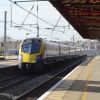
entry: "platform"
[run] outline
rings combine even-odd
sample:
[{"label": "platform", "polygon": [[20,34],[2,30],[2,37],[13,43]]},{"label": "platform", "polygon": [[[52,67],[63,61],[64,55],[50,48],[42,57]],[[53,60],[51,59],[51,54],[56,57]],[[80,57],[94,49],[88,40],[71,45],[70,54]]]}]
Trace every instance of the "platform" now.
[{"label": "platform", "polygon": [[95,58],[91,60],[88,64],[82,64],[76,68],[70,73],[66,76],[59,82],[54,86],[47,92],[38,99],[39,100],[100,100],[100,56],[96,56]]},{"label": "platform", "polygon": [[19,65],[18,64],[18,60],[7,60],[3,61],[0,61],[0,68],[8,67],[13,66]]}]

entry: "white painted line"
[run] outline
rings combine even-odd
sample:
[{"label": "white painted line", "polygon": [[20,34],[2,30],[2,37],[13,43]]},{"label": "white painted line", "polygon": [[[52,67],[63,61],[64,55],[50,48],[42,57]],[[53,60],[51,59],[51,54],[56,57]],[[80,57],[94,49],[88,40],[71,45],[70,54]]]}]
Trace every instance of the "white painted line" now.
[{"label": "white painted line", "polygon": [[42,100],[48,96],[46,95],[49,95],[55,88],[56,90],[56,87],[60,84],[66,79],[75,71],[81,66],[77,66],[76,68],[67,75],[57,83],[45,93],[39,98],[36,100]]},{"label": "white painted line", "polygon": [[0,62],[0,65],[7,64],[14,64],[19,62],[16,61],[7,61],[9,62],[2,61],[4,62]]}]

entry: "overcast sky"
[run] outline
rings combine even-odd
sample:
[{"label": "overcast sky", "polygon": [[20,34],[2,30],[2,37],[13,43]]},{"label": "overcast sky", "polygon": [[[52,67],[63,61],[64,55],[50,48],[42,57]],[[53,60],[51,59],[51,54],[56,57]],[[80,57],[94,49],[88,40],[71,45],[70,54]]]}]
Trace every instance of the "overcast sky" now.
[{"label": "overcast sky", "polygon": [[[43,1],[38,3],[39,9],[39,17],[47,22],[48,23],[43,22],[42,20],[38,19],[39,20],[39,24],[40,30],[39,29],[40,37],[43,38],[48,38],[46,39],[50,40],[52,36],[52,40],[56,40],[58,39],[60,41],[71,40],[72,36],[74,35],[77,40],[82,39],[81,37],[71,26],[71,24],[69,28],[69,24],[62,16],[58,24],[56,25],[59,26],[68,26],[64,29],[63,27],[55,27],[54,31],[48,30],[44,28],[53,28],[54,26],[57,22],[61,15],[60,14],[48,1]],[[28,14],[29,13],[25,11],[19,7],[14,4],[13,4],[8,0],[3,0],[1,1],[0,2],[0,36],[3,36],[4,32],[4,23],[2,22],[1,21],[5,20],[4,19],[4,11],[7,11],[7,35],[8,35],[16,39],[24,39],[26,38],[26,33],[30,33],[27,37],[36,37],[37,32],[36,25],[23,25],[23,29],[24,28],[28,30],[20,29],[17,27],[20,26],[23,22],[25,18]],[[36,15],[37,15],[37,2],[31,2],[27,3],[19,3],[17,4],[28,10],[29,12],[32,7],[33,6],[34,6],[31,12],[32,13]],[[37,18],[30,14],[25,21],[24,24],[36,24],[37,22]],[[16,24],[13,23],[13,25],[11,28],[11,3],[12,5],[12,18],[13,22],[15,22]],[[17,24],[19,25],[16,25]],[[15,28],[16,27],[18,28]]]}]

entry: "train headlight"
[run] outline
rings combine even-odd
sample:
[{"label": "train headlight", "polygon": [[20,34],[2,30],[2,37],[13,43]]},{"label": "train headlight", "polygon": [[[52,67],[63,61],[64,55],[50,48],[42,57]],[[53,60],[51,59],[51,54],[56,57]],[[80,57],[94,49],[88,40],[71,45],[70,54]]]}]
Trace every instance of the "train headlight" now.
[{"label": "train headlight", "polygon": [[23,56],[21,55],[19,55],[19,61],[20,63],[23,59]]}]

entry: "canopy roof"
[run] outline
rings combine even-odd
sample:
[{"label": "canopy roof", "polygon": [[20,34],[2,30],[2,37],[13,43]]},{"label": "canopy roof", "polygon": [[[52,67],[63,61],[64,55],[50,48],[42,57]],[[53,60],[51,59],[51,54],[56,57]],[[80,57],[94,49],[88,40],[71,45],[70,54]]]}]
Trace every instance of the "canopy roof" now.
[{"label": "canopy roof", "polygon": [[94,39],[100,39],[100,0],[49,0],[53,5],[53,6],[57,8],[57,9],[69,22],[80,34],[83,38]]}]

